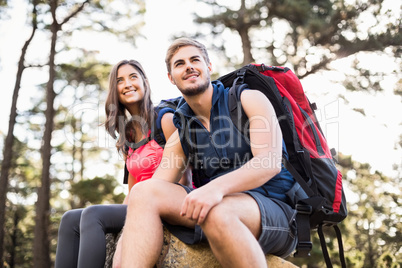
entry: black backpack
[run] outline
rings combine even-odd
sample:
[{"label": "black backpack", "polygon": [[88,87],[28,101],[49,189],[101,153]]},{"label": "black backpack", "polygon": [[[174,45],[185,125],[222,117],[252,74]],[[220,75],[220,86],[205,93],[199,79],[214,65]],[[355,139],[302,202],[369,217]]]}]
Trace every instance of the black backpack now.
[{"label": "black backpack", "polygon": [[333,226],[337,236],[342,267],[346,267],[344,256],[341,233],[337,224],[347,217],[346,201],[342,185],[342,175],[335,165],[334,151],[329,149],[325,138],[314,113],[316,106],[310,103],[306,96],[299,80],[290,69],[279,67],[270,67],[263,65],[250,64],[219,78],[226,87],[230,87],[229,96],[229,109],[232,120],[237,127],[244,135],[248,135],[248,129],[245,129],[247,118],[241,107],[240,94],[245,88],[259,90],[265,94],[275,109],[289,156],[289,160],[283,158],[284,165],[297,181],[288,193],[289,201],[297,211],[298,237],[299,241],[296,250],[295,257],[309,257],[312,246],[310,238],[310,229],[317,229],[319,236],[323,253],[327,267],[332,267],[322,230],[322,226]]}]

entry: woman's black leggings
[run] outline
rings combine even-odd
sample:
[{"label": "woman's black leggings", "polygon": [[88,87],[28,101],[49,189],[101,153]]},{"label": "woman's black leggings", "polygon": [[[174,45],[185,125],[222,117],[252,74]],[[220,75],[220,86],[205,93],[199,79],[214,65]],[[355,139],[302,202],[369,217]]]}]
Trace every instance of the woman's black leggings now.
[{"label": "woman's black leggings", "polygon": [[106,244],[105,233],[118,233],[123,227],[125,221],[127,205],[94,205],[84,209],[76,209],[68,211],[62,217],[59,229],[56,255],[55,268],[103,268],[105,263],[106,255]]}]

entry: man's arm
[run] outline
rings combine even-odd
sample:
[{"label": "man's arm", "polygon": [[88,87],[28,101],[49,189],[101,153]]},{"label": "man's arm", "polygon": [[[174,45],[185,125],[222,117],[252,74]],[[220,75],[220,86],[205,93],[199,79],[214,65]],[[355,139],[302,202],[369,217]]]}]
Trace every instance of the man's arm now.
[{"label": "man's arm", "polygon": [[[173,113],[168,112],[170,113],[165,113],[162,118],[161,121],[162,130],[167,141],[173,133],[177,130],[173,123]],[[188,168],[187,169],[182,175],[182,176],[179,181],[180,184],[185,185],[191,187],[192,185],[192,175],[191,170],[192,169]]]},{"label": "man's arm", "polygon": [[230,194],[237,193],[259,187],[280,172],[281,168],[282,150],[282,134],[276,116],[274,109],[268,99],[260,92],[256,90],[247,90],[242,93],[241,100],[243,108],[250,121],[250,139],[253,158],[238,169],[228,173],[213,180],[207,184],[189,194],[184,201],[181,213],[186,216],[192,219],[197,220],[198,224],[202,223],[210,209],[221,201],[223,197]]},{"label": "man's arm", "polygon": [[256,90],[246,90],[241,95],[241,102],[244,110],[250,121],[250,142],[253,158],[239,169],[225,175],[216,185],[224,190],[224,195],[252,189],[260,186],[279,173],[281,169],[282,151],[282,133],[273,106],[264,94]]},{"label": "man's arm", "polygon": [[164,114],[161,119],[161,124],[162,130],[166,140],[168,140],[172,134],[173,134],[176,129],[176,128],[173,123],[173,113],[169,112],[168,112]]},{"label": "man's arm", "polygon": [[161,162],[152,177],[152,179],[159,179],[167,181],[174,183],[179,181],[186,169],[187,165],[187,159],[182,149],[179,137],[178,130],[176,130],[169,138],[165,146]]}]

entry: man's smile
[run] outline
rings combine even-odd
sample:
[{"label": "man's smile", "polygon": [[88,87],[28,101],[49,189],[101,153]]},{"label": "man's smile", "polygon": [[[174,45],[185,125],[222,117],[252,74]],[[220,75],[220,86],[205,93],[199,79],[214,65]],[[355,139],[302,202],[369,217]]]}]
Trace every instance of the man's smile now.
[{"label": "man's smile", "polygon": [[185,75],[183,80],[186,80],[195,78],[199,77],[199,73],[193,72],[192,73]]}]

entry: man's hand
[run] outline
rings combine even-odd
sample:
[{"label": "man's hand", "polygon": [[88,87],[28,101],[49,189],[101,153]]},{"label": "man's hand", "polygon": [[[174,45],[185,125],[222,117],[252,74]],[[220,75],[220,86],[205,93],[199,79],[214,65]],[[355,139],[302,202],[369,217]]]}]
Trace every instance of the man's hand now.
[{"label": "man's hand", "polygon": [[194,221],[199,225],[203,223],[209,212],[213,207],[222,201],[223,195],[217,188],[211,187],[207,187],[210,185],[205,185],[193,191],[187,195],[183,202],[180,215]]}]

